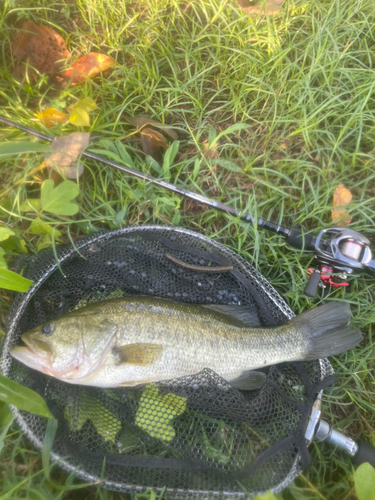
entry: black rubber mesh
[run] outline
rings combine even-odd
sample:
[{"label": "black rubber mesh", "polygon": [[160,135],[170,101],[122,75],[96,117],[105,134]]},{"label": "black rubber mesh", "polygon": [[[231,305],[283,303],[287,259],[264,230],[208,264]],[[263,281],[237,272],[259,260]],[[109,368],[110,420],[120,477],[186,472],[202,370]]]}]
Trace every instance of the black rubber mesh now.
[{"label": "black rubber mesh", "polygon": [[[229,498],[250,496],[272,489],[277,492],[285,486],[309,464],[304,441],[304,433],[316,392],[331,382],[332,369],[327,361],[280,365],[267,368],[267,384],[257,391],[237,391],[212,371],[207,369],[198,374],[171,381],[136,388],[104,389],[70,385],[38,373],[11,359],[8,354],[9,348],[18,343],[22,334],[33,327],[95,301],[127,295],[152,295],[187,302],[229,304],[257,304],[261,324],[280,324],[294,315],[270,284],[250,265],[231,251],[207,238],[187,230],[154,227],[124,229],[88,238],[77,243],[75,248],[58,246],[59,267],[51,251],[40,252],[36,257],[20,260],[17,268],[36,283],[28,294],[20,294],[15,300],[8,322],[8,333],[3,352],[2,369],[7,376],[39,392],[45,399],[59,423],[53,450],[53,459],[60,459],[60,465],[68,471],[78,467],[77,475],[86,481],[104,479],[103,487],[126,492],[139,492],[150,488],[159,491],[166,486],[168,497],[195,498]],[[45,419],[14,409],[18,423],[37,447],[41,447],[46,425]],[[188,263],[202,266],[233,265],[233,271],[214,274],[184,269],[165,258],[167,252]]]}]

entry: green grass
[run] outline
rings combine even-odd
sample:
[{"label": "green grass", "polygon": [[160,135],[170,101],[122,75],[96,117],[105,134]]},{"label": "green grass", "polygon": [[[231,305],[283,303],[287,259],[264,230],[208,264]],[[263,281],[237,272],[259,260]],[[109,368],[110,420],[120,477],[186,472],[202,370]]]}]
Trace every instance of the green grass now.
[{"label": "green grass", "polygon": [[[99,105],[89,131],[109,140],[121,138],[138,168],[155,176],[166,175],[149,166],[141,152],[139,137],[123,116],[144,114],[171,125],[179,134],[180,150],[169,174],[178,185],[207,195],[236,207],[286,225],[301,224],[313,231],[331,225],[332,195],[340,181],[354,194],[350,209],[352,228],[372,237],[375,217],[375,71],[375,8],[372,0],[316,0],[286,1],[281,15],[264,18],[246,16],[233,1],[203,0],[180,2],[173,0],[84,0],[70,1],[6,0],[0,10],[0,113],[19,122],[43,130],[34,113],[59,102],[64,109],[88,95]],[[297,313],[318,301],[302,295],[311,255],[290,249],[279,236],[267,234],[228,216],[198,206],[161,189],[125,176],[99,163],[86,160],[86,172],[80,180],[79,213],[71,218],[43,213],[42,218],[62,231],[62,239],[132,224],[176,224],[201,232],[232,248],[258,268]],[[330,296],[351,303],[355,324],[362,328],[365,337],[360,347],[333,359],[340,383],[325,392],[325,416],[354,438],[361,438],[375,445],[373,320],[374,281],[366,276],[350,279],[350,288],[333,289]],[[90,52],[104,52],[119,63],[112,71],[82,85],[57,89],[43,74],[35,84],[19,83],[10,74],[10,44],[15,28],[27,19],[54,28],[63,36],[75,58]],[[94,487],[73,492],[75,481],[54,468],[52,481],[44,475],[41,454],[32,448],[14,425],[6,432],[1,457],[3,498],[96,498],[114,500],[126,497]],[[27,231],[36,212],[20,212],[20,204],[27,198],[40,197],[40,184],[49,174],[38,169],[42,157],[30,154],[27,158],[13,158],[0,164],[0,218],[24,240],[28,253],[35,253],[41,237]],[[284,498],[354,499],[352,465],[344,456],[320,444],[313,446],[311,468],[282,494]],[[222,138],[213,151],[205,151],[208,139],[240,121],[249,124],[249,128]],[[25,140],[25,134],[0,126],[0,140]],[[5,318],[9,308],[9,294],[1,292],[0,306]],[[71,125],[49,130],[57,135],[77,130]],[[8,255],[19,253],[16,246],[8,249]]]}]

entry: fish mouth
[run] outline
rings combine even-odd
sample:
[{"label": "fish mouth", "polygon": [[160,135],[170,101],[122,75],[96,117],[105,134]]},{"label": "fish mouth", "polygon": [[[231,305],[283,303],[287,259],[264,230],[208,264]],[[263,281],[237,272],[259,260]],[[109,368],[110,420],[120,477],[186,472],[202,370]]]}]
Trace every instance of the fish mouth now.
[{"label": "fish mouth", "polygon": [[29,367],[43,372],[49,374],[50,372],[46,365],[52,354],[52,352],[48,344],[40,340],[30,338],[28,334],[24,334],[21,338],[26,345],[22,346],[15,346],[10,348],[9,353],[12,357],[23,363]]},{"label": "fish mouth", "polygon": [[9,353],[13,358],[21,362],[31,368],[48,373],[48,369],[42,365],[40,359],[34,351],[28,346],[15,346],[10,348]]},{"label": "fish mouth", "polygon": [[44,341],[39,339],[32,336],[28,333],[26,333],[21,336],[21,339],[29,350],[33,352],[37,356],[47,357],[52,355],[52,351],[49,345]]}]

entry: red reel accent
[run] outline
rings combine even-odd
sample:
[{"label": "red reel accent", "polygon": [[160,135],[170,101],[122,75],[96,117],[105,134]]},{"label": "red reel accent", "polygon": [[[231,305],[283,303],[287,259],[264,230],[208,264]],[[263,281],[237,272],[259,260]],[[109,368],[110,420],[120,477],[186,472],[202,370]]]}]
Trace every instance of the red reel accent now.
[{"label": "red reel accent", "polygon": [[[321,272],[321,278],[324,283],[333,286],[331,287],[349,286],[349,283],[345,282],[336,282],[332,281],[332,269],[326,267],[322,267]],[[311,274],[315,271],[311,268],[308,268],[309,273]],[[310,274],[306,276],[310,277]]]}]

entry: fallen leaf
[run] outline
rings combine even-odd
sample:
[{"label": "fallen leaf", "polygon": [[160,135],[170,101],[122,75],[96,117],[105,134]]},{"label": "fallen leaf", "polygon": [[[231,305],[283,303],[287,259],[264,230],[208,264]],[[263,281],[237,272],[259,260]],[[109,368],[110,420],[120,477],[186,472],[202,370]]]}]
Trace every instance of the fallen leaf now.
[{"label": "fallen leaf", "polygon": [[156,131],[150,128],[145,128],[141,130],[141,140],[142,148],[145,154],[152,156],[156,161],[160,161],[162,159],[161,148],[169,148],[163,135]]},{"label": "fallen leaf", "polygon": [[43,73],[52,74],[59,71],[70,57],[70,53],[67,48],[63,39],[56,31],[46,26],[38,26],[32,21],[26,21],[22,26],[21,30],[17,34],[15,39],[11,47],[12,57],[19,59],[12,72],[14,77],[21,80],[26,76],[26,71],[31,82],[36,79],[38,72]]},{"label": "fallen leaf", "polygon": [[60,215],[73,215],[77,213],[79,209],[78,205],[70,201],[79,195],[79,188],[77,184],[69,180],[64,181],[55,188],[54,183],[51,179],[48,179],[43,182],[41,189],[41,205],[43,210]]},{"label": "fallen leaf", "polygon": [[37,112],[37,118],[42,121],[47,128],[51,128],[52,127],[57,123],[58,123],[62,124],[67,122],[69,118],[68,117],[64,112],[59,111],[54,108],[48,108],[41,113]]},{"label": "fallen leaf", "polygon": [[331,210],[332,217],[332,221],[334,222],[346,216],[342,221],[336,224],[339,226],[344,226],[349,224],[352,220],[348,213],[343,209],[349,204],[352,199],[352,194],[343,184],[339,184],[339,185],[335,190],[333,198],[333,206],[336,207],[343,207],[343,208]]},{"label": "fallen leaf", "polygon": [[124,117],[127,121],[133,124],[136,128],[140,129],[147,125],[151,125],[155,127],[160,128],[174,140],[178,140],[178,135],[174,130],[162,123],[152,119],[146,116],[139,116],[135,117],[125,116]]},{"label": "fallen leaf", "polygon": [[78,177],[83,173],[84,166],[77,159],[81,154],[89,145],[90,134],[86,132],[74,132],[65,136],[57,137],[51,145],[53,152],[45,155],[45,160],[48,166],[57,171],[69,179],[76,179],[78,170]]},{"label": "fallen leaf", "polygon": [[237,0],[237,5],[246,13],[252,15],[262,14],[263,15],[268,15],[266,14],[272,15],[276,14],[281,11],[281,6],[284,0],[267,0],[263,2],[261,1],[258,5],[254,5],[248,0]]},{"label": "fallen leaf", "polygon": [[87,97],[78,102],[71,107],[69,119],[70,123],[77,126],[90,126],[90,118],[88,113],[98,108],[98,107],[93,99],[89,97]]},{"label": "fallen leaf", "polygon": [[70,69],[65,70],[63,73],[63,80],[70,83],[72,85],[76,85],[82,83],[88,78],[93,78],[110,67],[115,65],[116,63],[111,57],[104,54],[94,53],[90,53],[82,57],[72,64]]}]

